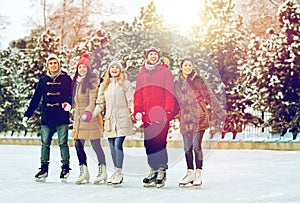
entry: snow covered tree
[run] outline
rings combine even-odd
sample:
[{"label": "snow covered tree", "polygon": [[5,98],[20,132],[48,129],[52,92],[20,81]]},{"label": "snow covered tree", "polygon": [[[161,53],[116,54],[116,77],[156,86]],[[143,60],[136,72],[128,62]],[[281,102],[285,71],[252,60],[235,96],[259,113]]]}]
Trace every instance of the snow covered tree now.
[{"label": "snow covered tree", "polygon": [[91,57],[91,62],[90,62],[94,72],[96,72],[101,78],[103,75],[104,71],[106,67],[103,67],[103,63],[104,64],[110,63],[108,62],[105,63],[105,55],[101,55],[102,51],[106,52],[109,47],[105,47],[106,43],[107,45],[108,36],[100,29],[93,32],[91,32],[89,36],[85,38],[82,38],[78,43],[71,51],[72,60],[70,62],[70,72],[71,74],[75,73],[75,67],[77,62],[80,58],[83,53],[90,53]]},{"label": "snow covered tree", "polygon": [[272,126],[272,132],[281,132],[282,134],[289,130],[295,133],[295,134],[300,131],[299,127],[300,119],[299,115],[300,109],[300,85],[299,81],[300,77],[300,54],[299,50],[300,44],[300,7],[296,0],[288,0],[283,4],[281,5],[278,11],[278,17],[281,30],[278,34],[272,29],[268,29],[269,38],[260,40],[259,38],[253,39],[249,46],[249,63],[244,65],[243,70],[244,80],[250,88],[249,94],[257,99],[253,106],[254,108],[272,113],[272,116],[264,126]]},{"label": "snow covered tree", "polygon": [[157,13],[156,8],[153,2],[149,2],[151,3],[146,6],[146,8],[142,7],[141,9],[140,16],[136,17],[132,23],[120,22],[112,21],[100,24],[103,29],[102,32],[106,37],[104,37],[108,40],[104,43],[96,50],[94,52],[98,59],[100,72],[106,70],[108,63],[113,59],[117,59],[121,61],[124,68],[127,72],[129,77],[128,80],[134,81],[142,63],[145,58],[144,51],[151,46],[155,46],[160,47],[158,40],[161,35],[162,31],[162,16]]},{"label": "snow covered tree", "polygon": [[[207,0],[204,8],[201,12],[200,15],[203,22],[200,26],[194,28],[193,38],[197,43],[204,48],[210,58],[216,69],[220,74],[226,96],[226,101],[222,101],[227,111],[227,116],[224,128],[224,133],[229,131],[234,133],[239,132],[247,125],[251,123],[254,124],[258,124],[258,118],[246,112],[247,103],[250,102],[246,95],[243,94],[243,89],[241,85],[242,82],[237,68],[239,64],[239,61],[245,60],[247,33],[242,27],[242,18],[234,13],[234,5],[232,1],[214,0]],[[216,82],[220,84],[217,80]]]},{"label": "snow covered tree", "polygon": [[163,20],[162,15],[157,13],[156,8],[156,6],[152,0],[147,6],[146,8],[142,7],[140,11],[140,15],[139,17],[135,17],[131,27],[132,31],[151,30],[159,30],[163,28]]},{"label": "snow covered tree", "polygon": [[243,17],[243,26],[249,33],[253,33],[261,37],[267,36],[265,31],[268,27],[272,27],[277,31],[281,30],[280,29],[277,19],[277,11],[278,7],[277,4],[282,1],[285,1],[283,0],[263,0],[259,1],[253,0],[237,0],[235,1],[236,5],[235,8],[235,12]]},{"label": "snow covered tree", "polygon": [[71,49],[75,47],[83,38],[87,38],[90,34],[89,32],[95,28],[95,22],[99,21],[100,23],[103,19],[103,16],[108,15],[113,15],[116,11],[105,6],[102,1],[84,0],[63,0],[57,6],[50,14],[48,18],[47,29],[55,30],[60,40],[61,46],[65,46]]},{"label": "snow covered tree", "polygon": [[27,101],[27,96],[29,85],[22,85],[31,80],[27,76],[23,74],[23,71],[29,68],[29,65],[31,61],[30,58],[26,57],[22,52],[15,52],[10,48],[1,51],[0,54],[0,102],[0,117],[1,121],[0,130],[5,132],[9,131],[16,132],[23,130],[25,130],[21,123],[23,117],[24,111],[25,113],[24,107]]}]

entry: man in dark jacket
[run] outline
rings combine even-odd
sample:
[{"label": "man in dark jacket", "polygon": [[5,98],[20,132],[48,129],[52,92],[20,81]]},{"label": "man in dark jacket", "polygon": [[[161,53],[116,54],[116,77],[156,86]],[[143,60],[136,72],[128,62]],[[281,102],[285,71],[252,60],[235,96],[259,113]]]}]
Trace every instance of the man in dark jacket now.
[{"label": "man in dark jacket", "polygon": [[40,78],[36,86],[35,91],[28,108],[24,115],[22,123],[27,128],[27,122],[37,108],[42,99],[41,129],[41,167],[39,172],[35,176],[37,181],[44,181],[48,175],[48,169],[51,143],[53,134],[57,131],[58,137],[58,144],[60,148],[61,155],[62,169],[60,177],[64,181],[69,175],[69,158],[70,160],[68,141],[69,111],[71,108],[72,95],[71,86],[71,78],[66,73],[62,71],[58,57],[54,54],[50,54],[46,61],[47,69],[47,73]]}]

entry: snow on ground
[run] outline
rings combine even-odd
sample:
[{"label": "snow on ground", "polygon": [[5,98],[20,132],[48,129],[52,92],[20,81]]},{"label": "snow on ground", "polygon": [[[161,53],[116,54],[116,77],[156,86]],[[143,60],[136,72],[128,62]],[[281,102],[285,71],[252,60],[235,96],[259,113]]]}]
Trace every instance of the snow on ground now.
[{"label": "snow on ground", "polygon": [[[125,148],[124,173],[125,181],[121,187],[115,188],[105,185],[97,185],[91,184],[75,185],[74,182],[79,173],[78,163],[74,147],[70,147],[71,159],[71,174],[67,183],[61,183],[59,179],[60,167],[60,160],[59,149],[56,145],[51,148],[51,162],[49,168],[49,175],[46,183],[36,183],[33,176],[38,170],[39,164],[40,146],[0,145],[0,200],[5,203],[24,202],[28,203],[35,202],[70,202],[74,203],[81,202],[164,202],[244,202],[300,202],[300,178],[299,174],[300,164],[299,159],[300,151],[272,151],[250,150],[214,150],[205,152],[203,180],[204,184],[198,189],[192,187],[178,188],[178,181],[185,175],[185,160],[183,156],[183,149],[169,149],[169,168],[167,172],[167,179],[166,186],[160,189],[154,188],[144,188],[141,181],[149,171],[146,161],[145,148]],[[95,156],[91,148],[87,148],[89,170],[92,182],[96,174],[96,165]],[[109,176],[112,174],[112,164],[109,148],[104,148],[107,160]]]}]

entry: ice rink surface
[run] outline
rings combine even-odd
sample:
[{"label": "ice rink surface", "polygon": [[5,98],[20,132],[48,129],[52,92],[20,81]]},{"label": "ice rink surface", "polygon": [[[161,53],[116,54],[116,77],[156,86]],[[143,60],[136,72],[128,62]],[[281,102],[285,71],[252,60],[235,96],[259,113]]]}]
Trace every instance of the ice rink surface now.
[{"label": "ice rink surface", "polygon": [[[95,185],[91,182],[87,184],[77,185],[74,182],[79,173],[78,161],[74,147],[70,147],[71,165],[72,170],[67,183],[61,183],[59,178],[60,168],[60,154],[58,146],[52,146],[49,169],[49,175],[46,183],[35,182],[34,176],[40,166],[39,160],[40,156],[40,146],[8,145],[0,145],[0,201],[4,203],[17,203],[46,202],[65,203],[70,202],[74,203],[81,202],[140,202],[147,203],[166,202],[170,203],[181,202],[185,203],[216,202],[239,202],[243,203],[262,202],[300,202],[300,151],[229,150],[204,150],[203,185],[199,188],[188,187],[182,188],[178,187],[178,183],[185,174],[186,170],[185,160],[183,154],[183,149],[168,149],[169,159],[169,168],[167,172],[167,179],[165,188],[144,188],[141,181],[149,172],[144,148],[124,148],[125,157],[124,162],[124,182],[122,186],[116,188],[106,185]],[[96,174],[97,161],[91,148],[87,146],[88,164],[92,182]],[[108,169],[108,175],[112,174],[113,170],[109,148],[104,147]]]}]

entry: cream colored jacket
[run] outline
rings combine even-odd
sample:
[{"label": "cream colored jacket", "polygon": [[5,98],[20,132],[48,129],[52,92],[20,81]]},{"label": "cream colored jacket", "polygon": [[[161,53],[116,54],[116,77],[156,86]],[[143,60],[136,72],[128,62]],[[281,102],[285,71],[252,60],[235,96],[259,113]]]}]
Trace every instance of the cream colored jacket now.
[{"label": "cream colored jacket", "polygon": [[105,92],[101,83],[99,91],[95,109],[92,116],[97,116],[100,112],[104,112],[104,137],[110,138],[117,137],[132,135],[133,134],[132,127],[131,112],[133,112],[133,98],[134,92],[133,88],[131,84],[128,80],[123,80],[124,88],[120,85],[117,79],[111,77],[111,81]]}]

